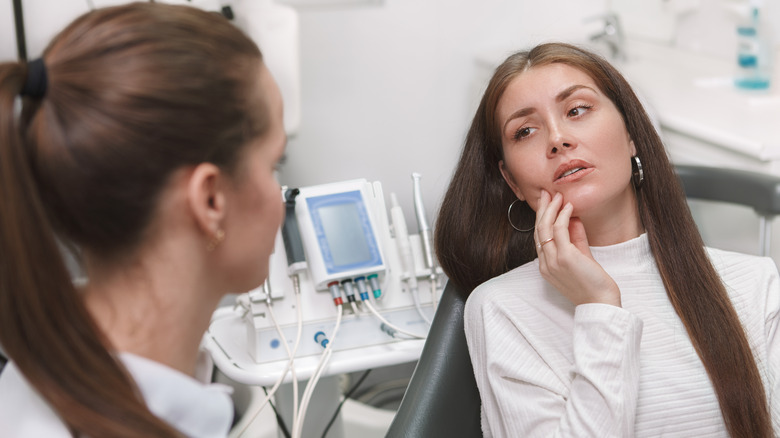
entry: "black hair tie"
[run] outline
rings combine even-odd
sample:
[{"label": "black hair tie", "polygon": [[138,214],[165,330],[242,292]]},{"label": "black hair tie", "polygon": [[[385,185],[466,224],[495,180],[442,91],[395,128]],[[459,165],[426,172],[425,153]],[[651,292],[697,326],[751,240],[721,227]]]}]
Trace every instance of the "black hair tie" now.
[{"label": "black hair tie", "polygon": [[27,76],[26,81],[22,89],[20,95],[27,96],[34,98],[40,98],[45,95],[47,88],[47,73],[45,65],[42,58],[39,58],[27,63]]}]

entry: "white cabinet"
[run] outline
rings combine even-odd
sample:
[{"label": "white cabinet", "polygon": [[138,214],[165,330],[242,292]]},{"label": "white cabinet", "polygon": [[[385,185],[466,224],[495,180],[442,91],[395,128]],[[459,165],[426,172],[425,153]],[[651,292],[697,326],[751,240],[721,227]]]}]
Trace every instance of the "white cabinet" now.
[{"label": "white cabinet", "polygon": [[780,174],[780,92],[780,69],[776,69],[773,88],[769,91],[757,92],[736,89],[732,83],[736,63],[724,59],[676,49],[666,46],[632,40],[628,42],[629,61],[619,67],[633,85],[643,93],[655,110],[670,154],[675,161],[700,164],[736,167]]}]

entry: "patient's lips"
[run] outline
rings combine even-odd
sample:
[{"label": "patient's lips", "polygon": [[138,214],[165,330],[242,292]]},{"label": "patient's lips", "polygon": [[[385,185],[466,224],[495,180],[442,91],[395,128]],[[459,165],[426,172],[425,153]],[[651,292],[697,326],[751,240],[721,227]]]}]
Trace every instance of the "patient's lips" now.
[{"label": "patient's lips", "polygon": [[589,163],[582,160],[576,159],[568,162],[564,163],[558,167],[554,175],[554,184],[564,184],[577,181],[583,178],[596,169]]}]

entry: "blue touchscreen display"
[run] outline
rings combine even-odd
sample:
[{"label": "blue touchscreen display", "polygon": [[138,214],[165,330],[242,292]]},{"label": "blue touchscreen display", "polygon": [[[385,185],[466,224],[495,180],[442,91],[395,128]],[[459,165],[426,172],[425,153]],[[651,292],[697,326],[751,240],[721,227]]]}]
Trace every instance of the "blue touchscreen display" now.
[{"label": "blue touchscreen display", "polygon": [[371,224],[360,191],[347,192],[308,198],[307,202],[317,239],[327,272],[331,274],[382,265],[382,261]]}]

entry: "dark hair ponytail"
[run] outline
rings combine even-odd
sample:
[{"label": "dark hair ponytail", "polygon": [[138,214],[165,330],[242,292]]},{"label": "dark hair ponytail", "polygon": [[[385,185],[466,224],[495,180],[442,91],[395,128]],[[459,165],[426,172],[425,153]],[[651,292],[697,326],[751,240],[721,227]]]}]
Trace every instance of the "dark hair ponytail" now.
[{"label": "dark hair ponytail", "polygon": [[15,113],[15,103],[26,79],[26,63],[0,63],[0,286],[0,344],[27,380],[61,417],[74,435],[97,437],[173,437],[181,434],[150,412],[128,372],[113,354],[111,345],[91,317],[66,268],[57,239],[79,245],[98,256],[121,260],[142,241],[161,191],[174,169],[209,161],[231,173],[245,144],[266,130],[265,102],[259,102],[255,91],[262,56],[254,43],[220,16],[190,7],[148,3],[138,3],[90,12],[77,19],[55,38],[44,54],[50,83],[44,98],[24,98],[22,114]]},{"label": "dark hair ponytail", "polygon": [[23,130],[18,124],[14,109],[15,99],[21,89],[26,68],[18,64],[2,64],[0,68],[0,253],[4,254],[0,267],[0,339],[5,350],[26,378],[47,400],[72,430],[90,436],[132,437],[137,436],[178,436],[174,430],[149,412],[124,370],[106,348],[107,343],[89,315],[73,284],[60,252],[54,233],[45,213],[30,167],[30,150],[20,135]]}]

